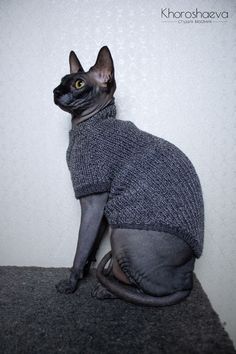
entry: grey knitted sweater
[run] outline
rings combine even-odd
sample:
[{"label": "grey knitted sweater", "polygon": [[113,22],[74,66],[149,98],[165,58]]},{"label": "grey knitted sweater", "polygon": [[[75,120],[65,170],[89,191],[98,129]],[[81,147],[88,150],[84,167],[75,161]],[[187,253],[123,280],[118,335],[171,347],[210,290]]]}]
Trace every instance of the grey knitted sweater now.
[{"label": "grey knitted sweater", "polygon": [[200,257],[203,246],[204,224],[204,210],[201,186],[195,170],[191,162],[181,150],[171,143],[163,139],[141,130],[130,121],[124,121],[116,118],[116,108],[114,102],[98,113],[77,125],[73,125],[69,133],[69,146],[67,150],[67,162],[70,172],[76,198],[100,192],[109,192],[109,197],[104,210],[108,223],[114,228],[127,228],[164,231],[178,236],[185,240],[192,248],[196,257]]}]

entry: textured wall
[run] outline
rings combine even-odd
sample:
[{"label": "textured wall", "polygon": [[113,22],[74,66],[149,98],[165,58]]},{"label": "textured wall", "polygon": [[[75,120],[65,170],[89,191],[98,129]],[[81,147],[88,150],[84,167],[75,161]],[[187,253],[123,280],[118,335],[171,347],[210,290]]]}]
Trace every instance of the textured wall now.
[{"label": "textured wall", "polygon": [[[74,199],[70,178],[65,159],[70,123],[69,115],[59,110],[52,102],[52,91],[64,74],[68,73],[68,54],[71,49],[76,50],[83,65],[87,69],[94,63],[98,51],[102,45],[109,45],[115,62],[117,85],[116,99],[119,118],[131,120],[141,128],[171,141],[180,147],[192,160],[200,177],[204,193],[206,213],[206,233],[204,254],[197,263],[196,271],[216,310],[220,315],[232,337],[236,340],[235,305],[236,280],[235,276],[236,256],[235,236],[236,220],[235,209],[236,185],[235,181],[236,173],[235,169],[236,147],[235,92],[236,73],[235,69],[236,11],[234,1],[214,1],[102,0],[98,1],[78,0],[2,1],[0,5],[1,33],[1,90],[0,94],[1,108],[0,132],[1,178],[0,194],[1,206],[0,220],[1,230],[1,241],[0,258],[3,265],[71,266],[74,254],[80,219],[79,202]],[[179,23],[160,18],[160,9],[169,6],[175,10],[187,11],[197,8],[206,11],[229,11],[229,19],[209,23]],[[110,247],[107,237],[100,251],[100,256]]]}]

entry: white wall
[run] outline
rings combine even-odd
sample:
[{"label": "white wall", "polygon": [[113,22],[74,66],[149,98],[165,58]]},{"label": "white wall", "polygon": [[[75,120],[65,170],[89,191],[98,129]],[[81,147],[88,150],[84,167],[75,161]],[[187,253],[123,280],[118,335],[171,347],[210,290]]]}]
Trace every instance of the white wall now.
[{"label": "white wall", "polygon": [[[236,322],[235,299],[236,279],[235,275],[236,257],[235,231],[236,227],[236,196],[235,169],[236,147],[235,92],[236,72],[235,68],[236,10],[234,1],[214,1],[102,0],[98,1],[86,0],[34,0],[8,1],[0,1],[1,85],[0,97],[1,107],[0,132],[1,180],[0,191],[1,209],[0,213],[1,237],[0,261],[1,265],[71,266],[75,250],[80,219],[79,202],[74,199],[70,178],[65,159],[70,123],[69,115],[61,111],[53,104],[52,91],[62,76],[68,73],[68,54],[71,49],[76,50],[84,67],[88,69],[94,63],[98,51],[102,45],[109,45],[115,62],[117,85],[116,99],[119,118],[134,121],[140,128],[169,140],[179,146],[192,160],[200,177],[204,193],[206,216],[205,250],[202,258],[197,262],[196,272],[215,309],[226,323],[226,328],[236,343]],[[229,11],[229,17],[226,22],[182,24],[175,22],[161,22],[160,8],[169,6],[174,10],[185,11],[197,8],[203,11]],[[109,246],[107,237],[100,252],[100,257]]]}]

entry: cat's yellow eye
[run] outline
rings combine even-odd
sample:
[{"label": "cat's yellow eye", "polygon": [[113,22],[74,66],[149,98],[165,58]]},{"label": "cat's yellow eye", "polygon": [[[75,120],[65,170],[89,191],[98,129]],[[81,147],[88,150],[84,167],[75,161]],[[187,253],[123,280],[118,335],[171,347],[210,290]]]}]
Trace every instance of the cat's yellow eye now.
[{"label": "cat's yellow eye", "polygon": [[84,81],[79,79],[79,81],[78,79],[75,83],[75,88],[78,89],[82,88],[85,84],[85,82]]}]

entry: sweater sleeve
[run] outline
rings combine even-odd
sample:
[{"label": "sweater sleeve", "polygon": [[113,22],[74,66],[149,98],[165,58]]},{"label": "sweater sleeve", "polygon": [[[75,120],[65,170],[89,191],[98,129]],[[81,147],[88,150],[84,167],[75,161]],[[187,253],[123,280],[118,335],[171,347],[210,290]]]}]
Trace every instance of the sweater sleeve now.
[{"label": "sweater sleeve", "polygon": [[103,148],[101,144],[90,136],[86,138],[78,136],[72,134],[70,137],[70,143],[67,152],[67,162],[69,169],[76,199],[77,199],[90,194],[106,192],[110,192],[111,183],[110,164],[108,159],[106,159],[106,154],[102,153]]}]

